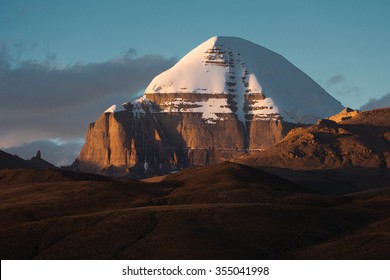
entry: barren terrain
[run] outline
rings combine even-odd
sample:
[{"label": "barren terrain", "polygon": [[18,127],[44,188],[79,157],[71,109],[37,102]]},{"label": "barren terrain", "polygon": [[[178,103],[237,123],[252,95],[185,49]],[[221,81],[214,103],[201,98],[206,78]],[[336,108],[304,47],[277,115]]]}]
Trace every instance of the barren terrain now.
[{"label": "barren terrain", "polygon": [[369,191],[340,195],[325,195],[263,171],[240,164],[226,162],[221,164],[190,169],[168,176],[160,182],[154,183],[141,182],[126,179],[120,180],[101,176],[67,172],[53,169],[36,170],[28,169],[0,170],[0,259],[307,259],[390,259],[390,235],[390,198],[388,189],[371,187]]}]

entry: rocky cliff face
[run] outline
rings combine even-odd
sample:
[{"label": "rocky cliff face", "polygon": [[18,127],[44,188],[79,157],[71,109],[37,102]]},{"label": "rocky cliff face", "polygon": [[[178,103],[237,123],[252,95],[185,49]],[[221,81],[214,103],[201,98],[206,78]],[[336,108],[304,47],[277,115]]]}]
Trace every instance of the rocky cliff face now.
[{"label": "rocky cliff face", "polygon": [[253,150],[263,149],[282,139],[292,125],[277,120],[254,122],[246,129],[240,121],[233,118],[213,124],[205,123],[200,114],[188,114],[172,113],[154,114],[149,112],[141,115],[135,115],[127,110],[113,113],[103,113],[95,123],[89,125],[85,143],[81,151],[78,163],[79,170],[97,173],[102,173],[117,176],[129,175],[133,177],[146,177],[170,172],[194,165],[204,165],[224,161],[244,155]]},{"label": "rocky cliff face", "polygon": [[293,128],[316,122],[318,118],[324,118],[339,112],[343,107],[305,74],[279,55],[269,50],[242,39],[226,37],[213,37],[190,52],[173,67],[155,77],[147,88],[143,97],[137,100],[123,104],[124,111],[115,112],[116,106],[112,106],[101,115],[97,121],[89,126],[85,144],[78,160],[78,168],[83,171],[100,172],[112,175],[130,175],[136,177],[145,177],[169,172],[193,165],[204,165],[223,161],[256,151],[266,149],[283,138]]}]

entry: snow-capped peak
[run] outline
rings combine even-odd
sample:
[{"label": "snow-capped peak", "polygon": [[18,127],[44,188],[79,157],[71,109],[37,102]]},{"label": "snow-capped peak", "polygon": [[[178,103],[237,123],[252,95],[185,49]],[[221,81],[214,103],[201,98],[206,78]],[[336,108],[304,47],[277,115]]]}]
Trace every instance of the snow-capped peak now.
[{"label": "snow-capped peak", "polygon": [[159,104],[163,111],[202,113],[203,118],[209,123],[224,119],[223,114],[234,113],[240,121],[276,119],[281,118],[285,121],[296,123],[315,123],[317,119],[327,117],[340,111],[344,107],[310,78],[280,55],[274,52],[246,40],[234,37],[212,37],[191,51],[171,68],[154,78],[144,93],[147,98],[153,95],[161,96],[166,95],[163,102]]},{"label": "snow-capped peak", "polygon": [[[241,39],[230,37],[213,37],[191,51],[178,62],[175,66],[159,75],[150,83],[145,92],[148,93],[178,93],[182,92],[197,93],[229,93],[229,85],[225,84],[232,80],[234,75],[243,73],[236,73],[233,68],[238,64],[246,64],[241,62],[239,50],[241,45],[247,41]],[[253,92],[261,92],[262,88],[255,78],[251,78],[249,82],[251,83],[250,87]]]}]

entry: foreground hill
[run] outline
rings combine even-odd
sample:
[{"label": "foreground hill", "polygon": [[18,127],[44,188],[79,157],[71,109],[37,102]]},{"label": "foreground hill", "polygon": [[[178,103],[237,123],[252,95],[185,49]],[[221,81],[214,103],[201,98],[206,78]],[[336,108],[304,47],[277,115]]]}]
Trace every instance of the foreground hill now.
[{"label": "foreground hill", "polygon": [[389,229],[390,197],[385,191],[374,191],[346,196],[329,196],[316,194],[312,191],[274,175],[243,165],[232,163],[224,163],[205,167],[193,168],[167,176],[161,183],[147,183],[130,180],[118,180],[100,176],[70,173],[59,170],[3,170],[0,174],[0,259],[267,259],[304,258],[315,259],[332,258],[354,259],[359,258],[390,259],[390,252],[383,249],[390,247]]}]

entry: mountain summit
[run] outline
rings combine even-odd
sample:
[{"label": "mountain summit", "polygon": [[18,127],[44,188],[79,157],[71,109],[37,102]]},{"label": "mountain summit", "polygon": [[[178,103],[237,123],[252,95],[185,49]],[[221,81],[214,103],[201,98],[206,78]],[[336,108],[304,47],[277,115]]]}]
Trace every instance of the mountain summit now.
[{"label": "mountain summit", "polygon": [[[308,76],[280,55],[274,52],[246,40],[234,37],[212,37],[191,51],[170,69],[155,77],[145,91],[146,97],[158,102],[159,96],[183,94],[183,97],[172,98],[168,104],[164,101],[160,105],[164,111],[189,112],[202,112],[203,119],[211,121],[223,120],[223,114],[235,113],[240,121],[279,119],[294,123],[314,123],[319,119],[338,113],[343,108],[339,102],[331,96]],[[194,102],[185,96],[194,94],[200,97],[201,101]]]},{"label": "mountain summit", "polygon": [[202,165],[231,159],[238,156],[269,147],[281,139],[294,127],[314,123],[319,119],[328,117],[337,113],[343,109],[342,105],[304,73],[278,54],[258,45],[242,39],[233,37],[212,37],[191,51],[172,67],[154,78],[146,89],[144,96],[136,100],[123,104],[125,111],[116,111],[115,104],[106,110],[96,122],[90,125],[78,163],[81,170],[108,173],[112,175],[130,174],[137,177],[143,177],[168,172],[192,165]]}]

